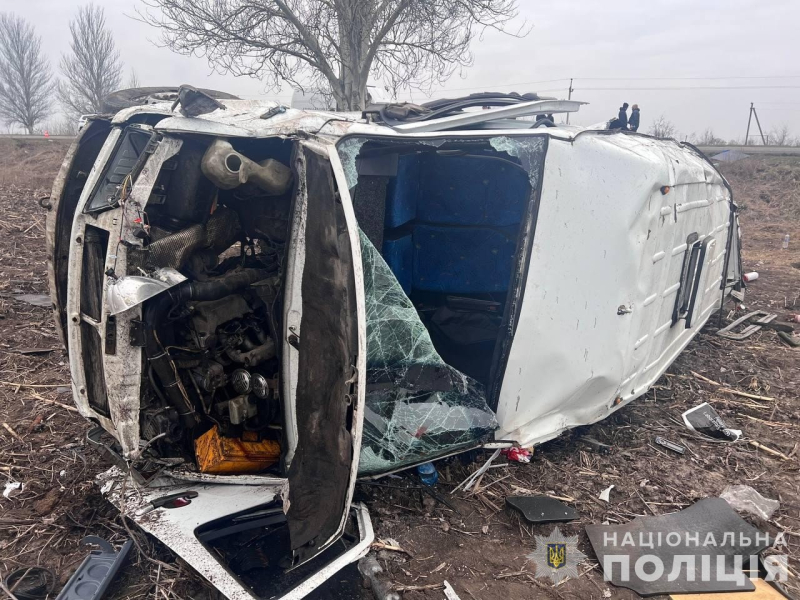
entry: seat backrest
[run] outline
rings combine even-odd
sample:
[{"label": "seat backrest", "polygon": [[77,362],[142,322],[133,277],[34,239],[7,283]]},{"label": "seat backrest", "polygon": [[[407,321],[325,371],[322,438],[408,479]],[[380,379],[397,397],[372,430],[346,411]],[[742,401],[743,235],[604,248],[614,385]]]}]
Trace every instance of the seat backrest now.
[{"label": "seat backrest", "polygon": [[517,226],[499,228],[443,226],[423,224],[417,224],[413,231],[412,288],[425,291],[469,294],[480,293],[502,292],[508,289],[517,243]]},{"label": "seat backrest", "polygon": [[516,247],[517,233],[530,193],[528,175],[521,167],[507,160],[479,155],[442,155],[434,153],[419,153],[399,157],[397,177],[388,185],[385,223],[388,231],[383,246],[383,255],[407,292],[411,289],[455,293],[483,293],[504,291],[508,288]]},{"label": "seat backrest", "polygon": [[485,225],[492,226],[508,226],[520,223],[530,192],[530,186],[527,173],[519,166],[507,160],[484,156],[449,156],[433,155],[421,164],[420,171],[422,183],[416,209],[416,221],[432,223],[471,226]]}]

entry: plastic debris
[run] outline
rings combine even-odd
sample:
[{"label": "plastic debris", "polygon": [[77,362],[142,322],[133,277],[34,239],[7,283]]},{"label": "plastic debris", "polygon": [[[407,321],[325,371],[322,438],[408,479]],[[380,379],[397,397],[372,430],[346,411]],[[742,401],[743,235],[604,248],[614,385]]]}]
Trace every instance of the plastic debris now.
[{"label": "plastic debris", "polygon": [[433,463],[429,462],[421,465],[417,466],[417,472],[422,483],[427,486],[434,486],[438,481],[438,473]]},{"label": "plastic debris", "polygon": [[742,430],[731,429],[727,426],[718,413],[706,402],[683,413],[682,416],[684,422],[688,428],[713,438],[731,441],[737,441],[742,435]]},{"label": "plastic debris", "polygon": [[616,486],[612,484],[601,492],[598,497],[599,499],[608,503],[610,502],[610,494],[611,490]]},{"label": "plastic debris", "polygon": [[780,506],[780,501],[769,499],[764,497],[753,488],[746,485],[733,485],[725,488],[720,497],[728,502],[728,503],[734,510],[746,512],[760,517],[765,520],[769,520],[775,512]]},{"label": "plastic debris", "polygon": [[[767,311],[758,310],[746,314],[740,317],[725,327],[715,332],[718,336],[737,341],[741,341],[752,335],[777,318],[777,314],[765,312]],[[741,325],[745,328],[738,332],[734,331]],[[741,305],[742,310],[746,309]]]},{"label": "plastic debris", "polygon": [[756,280],[760,277],[758,272],[748,272],[750,273],[745,273],[742,277],[745,282],[751,282]]},{"label": "plastic debris", "polygon": [[453,494],[463,486],[465,491],[468,491],[470,488],[479,477],[488,470],[493,461],[500,455],[501,450],[497,449],[485,463],[482,467],[477,470],[465,479],[449,493]]},{"label": "plastic debris", "polygon": [[19,495],[24,491],[24,484],[20,482],[14,482],[10,481],[5,484],[5,487],[3,493],[3,498],[10,499]]},{"label": "plastic debris", "polygon": [[104,539],[96,536],[87,536],[81,540],[81,545],[86,546],[93,545],[99,548],[91,551],[65,585],[55,600],[100,600],[105,594],[112,582],[123,566],[133,546],[133,541],[127,539],[118,552],[114,550],[113,546]]},{"label": "plastic debris", "polygon": [[536,496],[507,496],[505,500],[507,506],[511,507],[520,512],[529,523],[567,522],[578,518],[578,512],[572,507],[568,506],[560,501],[547,496],[540,495]]},{"label": "plastic debris", "polygon": [[458,595],[446,579],[443,581],[444,589],[444,594],[447,600],[461,600]]},{"label": "plastic debris", "polygon": [[532,455],[531,451],[525,448],[515,447],[504,449],[501,452],[510,462],[530,463]]},{"label": "plastic debris", "polygon": [[675,452],[682,455],[684,454],[686,450],[685,447],[659,436],[657,436],[654,441],[659,445]]}]

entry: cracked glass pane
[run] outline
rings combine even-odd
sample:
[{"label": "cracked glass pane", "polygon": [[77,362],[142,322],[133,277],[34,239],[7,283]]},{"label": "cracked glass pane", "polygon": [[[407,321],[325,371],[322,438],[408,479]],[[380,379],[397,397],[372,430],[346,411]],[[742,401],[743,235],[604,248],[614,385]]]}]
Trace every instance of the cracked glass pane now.
[{"label": "cracked glass pane", "polygon": [[359,469],[359,475],[375,474],[426,461],[478,443],[498,427],[495,416],[486,403],[485,391],[482,385],[444,362],[435,349],[428,332],[419,317],[415,308],[379,252],[364,234],[360,231],[366,306],[367,350],[367,377],[364,427]]}]

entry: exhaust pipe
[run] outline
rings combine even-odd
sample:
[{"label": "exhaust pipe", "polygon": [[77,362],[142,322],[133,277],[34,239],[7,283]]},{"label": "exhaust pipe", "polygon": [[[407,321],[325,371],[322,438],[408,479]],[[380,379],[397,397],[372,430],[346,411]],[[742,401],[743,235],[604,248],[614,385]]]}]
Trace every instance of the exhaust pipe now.
[{"label": "exhaust pipe", "polygon": [[201,166],[203,174],[221,189],[229,190],[235,188],[244,183],[251,182],[269,195],[279,195],[285,193],[289,188],[292,176],[289,167],[273,159],[267,159],[258,163],[234,150],[230,143],[224,140],[217,139],[209,147],[202,159]]}]

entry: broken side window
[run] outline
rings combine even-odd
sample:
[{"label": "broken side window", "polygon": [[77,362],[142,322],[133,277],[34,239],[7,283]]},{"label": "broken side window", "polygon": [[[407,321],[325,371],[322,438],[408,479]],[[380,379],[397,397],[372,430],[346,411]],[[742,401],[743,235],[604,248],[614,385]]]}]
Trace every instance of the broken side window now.
[{"label": "broken side window", "polygon": [[679,320],[686,317],[690,307],[690,303],[696,281],[697,270],[701,253],[701,242],[697,233],[693,232],[687,237],[686,244],[687,247],[685,253],[681,273],[680,283],[673,312],[673,325]]},{"label": "broken side window", "polygon": [[495,416],[487,404],[485,390],[478,382],[445,363],[435,349],[430,337],[413,304],[380,254],[364,233],[360,231],[366,308],[367,348],[367,380],[364,425],[359,468],[359,476],[375,474],[427,461],[479,443],[490,435],[497,427]]}]

